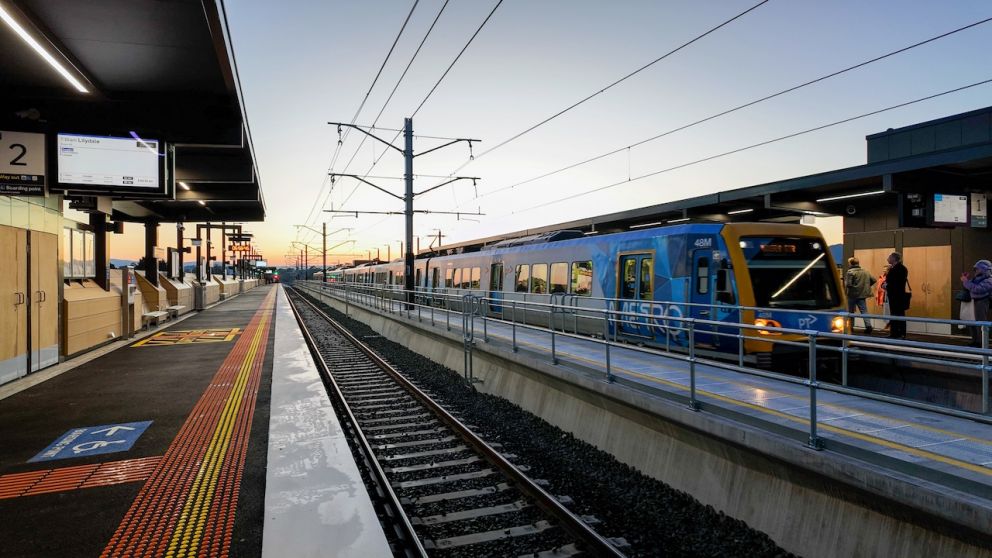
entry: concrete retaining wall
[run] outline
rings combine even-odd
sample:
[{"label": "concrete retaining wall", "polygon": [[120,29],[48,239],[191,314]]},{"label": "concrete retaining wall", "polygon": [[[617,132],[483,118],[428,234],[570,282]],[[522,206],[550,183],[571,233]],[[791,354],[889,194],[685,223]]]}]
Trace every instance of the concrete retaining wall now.
[{"label": "concrete retaining wall", "polygon": [[[678,404],[514,353],[493,349],[480,342],[474,354],[474,375],[483,381],[477,388],[505,398],[634,467],[770,535],[780,546],[806,557],[877,556],[932,558],[936,556],[988,557],[992,541],[989,529],[992,512],[985,501],[835,453],[811,451],[795,440],[752,428],[709,413],[695,413]],[[380,334],[454,370],[463,371],[462,337],[350,305],[349,315],[368,324]],[[344,312],[344,303],[331,298],[330,305]]]}]

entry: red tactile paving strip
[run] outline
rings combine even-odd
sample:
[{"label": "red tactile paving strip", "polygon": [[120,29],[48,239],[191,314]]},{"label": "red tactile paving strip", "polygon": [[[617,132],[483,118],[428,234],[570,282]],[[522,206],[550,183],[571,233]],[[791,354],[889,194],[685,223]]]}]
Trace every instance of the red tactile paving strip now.
[{"label": "red tactile paving strip", "polygon": [[12,498],[101,486],[146,480],[161,460],[161,456],[148,457],[111,462],[26,472],[0,476],[0,499]]},{"label": "red tactile paving strip", "polygon": [[230,549],[234,520],[250,429],[272,317],[276,291],[272,290],[240,337],[128,511],[101,556],[227,556]]}]

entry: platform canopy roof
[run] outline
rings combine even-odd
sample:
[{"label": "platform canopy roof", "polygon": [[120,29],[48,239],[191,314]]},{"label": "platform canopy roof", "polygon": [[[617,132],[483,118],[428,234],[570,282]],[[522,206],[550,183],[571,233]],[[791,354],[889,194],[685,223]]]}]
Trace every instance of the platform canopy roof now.
[{"label": "platform canopy roof", "polygon": [[686,222],[738,222],[742,221],[797,222],[803,215],[826,216],[856,214],[866,207],[886,205],[896,209],[900,192],[938,193],[941,188],[964,192],[992,190],[992,107],[981,109],[871,135],[866,138],[868,164],[741,188],[614,213],[569,221],[441,247],[442,254],[469,251],[508,240],[564,230],[573,230],[588,234],[616,233],[636,228]]},{"label": "platform canopy roof", "polygon": [[65,68],[65,76],[48,64],[8,22],[0,23],[0,130],[53,133],[68,132],[127,137],[132,132],[175,145],[175,192],[173,199],[114,199],[113,219],[129,221],[263,221],[265,207],[222,0],[0,0],[5,20],[9,18]]}]

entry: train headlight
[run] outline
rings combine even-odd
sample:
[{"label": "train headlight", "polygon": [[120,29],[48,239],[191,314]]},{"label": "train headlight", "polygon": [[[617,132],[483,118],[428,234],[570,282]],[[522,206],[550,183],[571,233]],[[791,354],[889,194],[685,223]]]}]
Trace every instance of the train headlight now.
[{"label": "train headlight", "polygon": [[[780,322],[772,319],[762,318],[756,318],[753,325],[761,327],[771,327],[780,328],[781,326]],[[781,335],[781,333],[776,331],[769,330],[763,329],[758,330],[759,335]]]},{"label": "train headlight", "polygon": [[846,324],[844,318],[840,316],[835,316],[831,321],[831,331],[835,333],[844,333]]}]

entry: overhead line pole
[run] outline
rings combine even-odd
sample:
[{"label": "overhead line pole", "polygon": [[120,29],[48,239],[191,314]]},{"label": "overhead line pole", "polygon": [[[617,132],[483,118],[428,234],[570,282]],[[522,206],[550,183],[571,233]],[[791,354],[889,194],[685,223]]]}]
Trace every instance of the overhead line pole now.
[{"label": "overhead line pole", "polygon": [[[331,122],[327,124],[338,126],[339,135],[342,127],[352,128],[402,154],[404,158],[404,171],[405,193],[401,197],[357,175],[345,175],[330,173],[331,177],[340,176],[350,176],[404,202],[405,228],[404,280],[407,302],[413,302],[414,280],[414,263],[413,214],[419,212],[428,213],[428,211],[415,211],[413,205],[415,196],[424,194],[443,185],[438,185],[418,193],[413,192],[413,159],[419,155],[414,155],[412,118],[405,118],[403,130],[405,148],[401,149],[390,142],[382,139],[354,124]],[[424,151],[420,156],[463,141],[468,143],[471,157],[472,143],[480,140],[464,138],[456,138],[440,146]],[[399,212],[324,210],[339,213],[355,213],[356,217],[359,213],[392,214]],[[445,184],[460,180],[472,180],[474,185],[479,177],[454,177]],[[457,212],[434,212],[440,214],[462,214]]]}]

